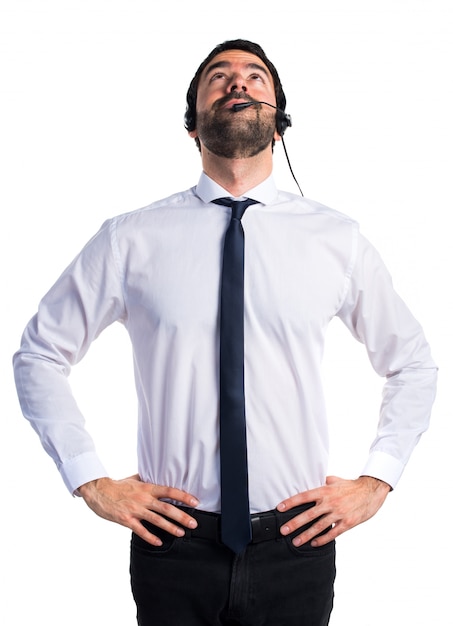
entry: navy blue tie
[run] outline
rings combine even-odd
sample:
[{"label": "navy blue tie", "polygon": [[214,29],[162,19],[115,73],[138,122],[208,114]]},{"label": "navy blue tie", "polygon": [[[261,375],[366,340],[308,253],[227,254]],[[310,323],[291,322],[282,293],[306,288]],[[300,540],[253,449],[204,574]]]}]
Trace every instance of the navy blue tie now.
[{"label": "navy blue tie", "polygon": [[251,540],[251,529],[248,487],[247,454],[244,388],[244,234],[241,219],[247,207],[257,201],[250,199],[235,201],[230,198],[219,198],[215,203],[231,207],[232,211],[231,219],[225,237],[221,285],[220,314],[220,458],[221,480],[221,541],[236,553],[240,553]]}]

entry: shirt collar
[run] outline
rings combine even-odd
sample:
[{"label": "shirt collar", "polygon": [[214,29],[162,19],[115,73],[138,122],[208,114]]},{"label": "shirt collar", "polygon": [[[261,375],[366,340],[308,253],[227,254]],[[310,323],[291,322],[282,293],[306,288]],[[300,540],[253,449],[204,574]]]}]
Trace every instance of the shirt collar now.
[{"label": "shirt collar", "polygon": [[[195,192],[203,201],[207,203],[222,197],[231,197],[231,194],[214,181],[204,172],[202,172],[198,183]],[[276,199],[277,193],[277,189],[272,175],[258,185],[249,190],[240,197],[247,197],[252,198],[262,204],[270,204]]]}]

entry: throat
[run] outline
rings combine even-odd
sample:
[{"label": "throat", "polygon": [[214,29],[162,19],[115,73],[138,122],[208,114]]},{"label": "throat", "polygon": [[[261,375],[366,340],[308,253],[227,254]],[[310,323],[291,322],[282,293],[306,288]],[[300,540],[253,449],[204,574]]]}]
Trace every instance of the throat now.
[{"label": "throat", "polygon": [[219,157],[202,148],[202,159],[204,172],[213,180],[227,191],[234,197],[239,197],[268,178],[272,172],[272,162],[271,151],[268,159],[263,152],[254,157],[233,159]]}]

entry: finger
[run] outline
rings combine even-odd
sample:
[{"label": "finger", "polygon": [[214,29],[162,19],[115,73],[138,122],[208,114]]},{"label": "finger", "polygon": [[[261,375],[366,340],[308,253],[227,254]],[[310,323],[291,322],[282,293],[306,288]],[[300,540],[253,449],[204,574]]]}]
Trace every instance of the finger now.
[{"label": "finger", "polygon": [[[185,529],[180,525],[153,511],[148,510],[141,516],[140,523],[144,521],[148,522],[157,528],[170,534],[177,537],[183,537],[185,534]],[[190,528],[194,528],[196,524],[195,520],[193,525],[190,521],[186,526]]]},{"label": "finger", "polygon": [[292,496],[279,503],[276,508],[281,512],[288,510],[300,505],[305,504],[311,503],[317,500],[319,496],[319,491],[320,490],[316,489],[311,490],[299,493]]},{"label": "finger", "polygon": [[163,499],[163,498],[176,501],[180,503],[189,507],[195,507],[199,505],[199,500],[193,495],[175,487],[164,486],[156,485],[151,485],[151,491],[155,497],[159,499]]},{"label": "finger", "polygon": [[156,535],[147,530],[143,524],[138,520],[134,519],[129,526],[132,531],[143,540],[157,547],[162,546],[163,544],[162,540]]},{"label": "finger", "polygon": [[281,534],[285,536],[291,534],[299,529],[306,530],[309,525],[311,527],[313,521],[322,516],[322,512],[317,505],[292,518],[283,524],[280,529]]},{"label": "finger", "polygon": [[337,525],[333,525],[329,531],[315,538],[311,542],[312,547],[321,547],[329,543],[338,537],[343,531],[340,530]]},{"label": "finger", "polygon": [[182,536],[185,532],[179,533],[180,525],[181,526],[191,529],[197,528],[197,522],[190,514],[171,504],[157,500],[152,510],[149,511],[149,520],[146,516],[147,520],[169,532],[178,536]]},{"label": "finger", "polygon": [[[186,512],[165,500],[174,500],[186,505],[191,508],[199,505],[198,499],[188,493],[177,488],[146,483],[141,483],[140,487],[142,496],[135,500],[138,505],[139,501],[144,508],[141,512],[143,518],[167,530],[173,534],[180,534],[176,532],[177,526],[169,526],[168,520],[160,519],[159,515],[162,515],[184,526],[192,529],[197,526],[197,521]],[[150,518],[149,512],[156,512],[158,516]]]},{"label": "finger", "polygon": [[312,526],[312,524],[330,512],[323,500],[315,503],[311,498],[307,504],[312,505],[302,512],[286,521],[280,528],[281,535],[289,535],[299,529],[303,531]]},{"label": "finger", "polygon": [[[177,537],[183,537],[185,534],[185,529],[180,525],[165,517],[153,510],[141,507],[134,508],[134,510],[129,510],[128,514],[117,518],[116,521],[129,528],[140,537],[146,541],[154,545],[163,545],[159,535],[152,532],[143,524],[144,521],[163,531]],[[196,527],[196,521],[188,516],[187,527],[192,528]]]},{"label": "finger", "polygon": [[327,514],[317,520],[301,533],[294,537],[292,540],[293,545],[297,547],[310,543],[314,547],[319,547],[328,543],[341,533],[331,521],[330,518]]}]

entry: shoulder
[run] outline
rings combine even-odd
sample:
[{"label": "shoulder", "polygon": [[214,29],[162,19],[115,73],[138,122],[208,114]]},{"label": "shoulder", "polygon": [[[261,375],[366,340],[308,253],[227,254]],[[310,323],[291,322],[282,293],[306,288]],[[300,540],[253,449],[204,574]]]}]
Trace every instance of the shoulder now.
[{"label": "shoulder", "polygon": [[186,190],[177,192],[167,197],[160,199],[140,208],[117,215],[106,222],[118,226],[124,223],[130,222],[134,222],[151,218],[159,213],[186,208],[191,205],[196,205],[201,202],[195,194],[195,187]]},{"label": "shoulder", "polygon": [[350,216],[314,200],[284,191],[278,191],[278,204],[287,211],[309,216],[326,218],[339,223],[347,224],[358,227],[358,222]]}]

